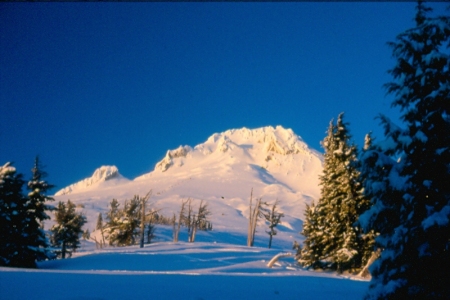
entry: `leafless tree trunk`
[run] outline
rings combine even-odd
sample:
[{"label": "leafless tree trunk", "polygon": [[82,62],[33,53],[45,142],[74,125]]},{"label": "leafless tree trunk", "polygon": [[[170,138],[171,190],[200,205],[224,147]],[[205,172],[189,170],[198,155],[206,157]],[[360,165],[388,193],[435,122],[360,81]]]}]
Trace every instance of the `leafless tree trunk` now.
[{"label": "leafless tree trunk", "polygon": [[66,253],[66,241],[64,241],[62,242],[61,253],[62,259],[65,259]]},{"label": "leafless tree trunk", "polygon": [[191,232],[193,225],[193,217],[192,213],[193,209],[191,203],[192,205],[192,201],[190,197],[188,200],[188,207],[187,211],[186,224],[188,231],[188,242],[191,242]]},{"label": "leafless tree trunk", "polygon": [[211,214],[207,207],[207,203],[204,204],[202,199],[196,216],[194,213],[192,220],[191,232],[189,238],[189,242],[195,242],[196,233],[198,228],[202,222],[206,222],[207,220],[207,216]]},{"label": "leafless tree trunk", "polygon": [[263,214],[265,218],[269,223],[269,231],[265,231],[269,234],[269,243],[268,248],[272,248],[271,247],[273,236],[277,234],[277,232],[274,228],[279,224],[281,219],[284,215],[284,214],[277,211],[277,209],[278,199],[277,199],[270,210],[265,209],[263,213]]},{"label": "leafless tree trunk", "polygon": [[176,242],[176,237],[177,239],[176,234],[177,236],[176,227],[176,217],[174,212],[173,214],[172,222],[173,228],[173,242]]},{"label": "leafless tree trunk", "polygon": [[154,236],[155,228],[154,219],[154,215],[156,212],[157,211],[152,211],[151,215],[149,217],[147,233],[147,243],[150,244],[152,239],[156,236]]},{"label": "leafless tree trunk", "polygon": [[98,248],[102,249],[103,248],[102,241],[98,242],[96,238],[97,237],[92,237],[92,239],[95,243],[96,247],[96,249],[100,249]]},{"label": "leafless tree trunk", "polygon": [[254,240],[258,218],[261,216],[261,204],[262,198],[256,199],[256,202],[254,207],[252,207],[252,200],[253,188],[251,191],[249,210],[249,222],[248,233],[247,246],[252,247],[254,244]]},{"label": "leafless tree trunk", "polygon": [[140,248],[143,248],[144,246],[145,227],[145,217],[146,217],[145,213],[145,209],[147,201],[148,201],[151,196],[152,190],[150,190],[145,197],[141,198],[141,219],[140,230],[141,228],[140,237]]},{"label": "leafless tree trunk", "polygon": [[247,246],[251,246],[252,221],[252,199],[253,189],[252,187],[251,191],[249,207],[249,220],[248,231]]},{"label": "leafless tree trunk", "polygon": [[178,219],[178,223],[179,224],[175,225],[175,213],[174,216],[174,221],[173,225],[174,231],[173,238],[173,242],[178,242],[178,239],[180,230],[181,222],[186,218],[185,215],[185,207],[189,200],[188,198],[186,201],[182,201],[181,207]]},{"label": "leafless tree trunk", "polygon": [[377,249],[377,250],[373,252],[367,263],[358,275],[364,278],[368,277],[371,275],[369,271],[369,268],[372,263],[379,257],[381,253],[381,249]]},{"label": "leafless tree trunk", "polygon": [[188,242],[193,243],[195,240],[196,231],[197,227],[197,216],[194,214],[192,217],[190,228],[190,232],[188,234]]}]

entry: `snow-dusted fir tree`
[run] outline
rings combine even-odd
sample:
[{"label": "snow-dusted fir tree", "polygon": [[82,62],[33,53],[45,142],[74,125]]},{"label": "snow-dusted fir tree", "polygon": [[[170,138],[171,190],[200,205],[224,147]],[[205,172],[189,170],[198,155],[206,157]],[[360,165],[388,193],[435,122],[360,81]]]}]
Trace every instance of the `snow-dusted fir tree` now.
[{"label": "snow-dusted fir tree", "polygon": [[335,146],[337,149],[333,151],[333,156],[335,160],[335,165],[330,182],[331,191],[330,212],[328,219],[331,217],[331,224],[329,232],[332,247],[330,247],[331,261],[339,271],[353,267],[361,267],[358,243],[358,233],[355,224],[359,217],[357,209],[358,204],[361,200],[361,188],[359,180],[359,173],[356,169],[355,163],[357,158],[357,151],[356,146],[350,143],[351,137],[347,128],[348,124],[343,122],[343,112],[338,117],[336,124],[336,131],[334,136]]},{"label": "snow-dusted fir tree", "polygon": [[141,201],[139,196],[135,195],[132,199],[126,200],[123,209],[119,209],[119,204],[114,198],[111,204],[111,209],[107,215],[108,221],[107,226],[108,226],[107,230],[109,234],[109,245],[125,246],[134,244],[139,233],[138,229],[140,225],[141,213],[140,215],[141,207]]},{"label": "snow-dusted fir tree", "polygon": [[381,117],[385,130],[386,140],[378,143],[364,153],[362,171],[365,178],[365,193],[372,199],[373,207],[360,218],[367,229],[373,229],[380,233],[376,240],[376,247],[382,250],[381,256],[371,267],[372,281],[366,299],[450,299],[450,286],[448,282],[448,269],[450,265],[450,118],[450,17],[429,17],[429,10],[420,1],[417,7],[416,26],[397,36],[396,41],[390,44],[397,62],[390,72],[395,81],[386,85],[389,93],[395,96],[393,105],[401,109],[404,128],[397,127],[385,117]]},{"label": "snow-dusted fir tree", "polygon": [[333,159],[333,152],[336,148],[334,139],[335,126],[331,120],[327,131],[327,135],[322,142],[322,146],[325,150],[324,157],[324,165],[323,172],[320,178],[321,186],[321,197],[317,205],[313,203],[309,206],[306,207],[305,218],[303,225],[303,229],[301,233],[305,238],[300,254],[300,259],[299,261],[303,266],[308,267],[317,268],[322,267],[322,260],[324,256],[324,249],[328,238],[324,236],[325,225],[328,212],[327,207],[329,196],[331,190],[326,183],[330,181],[332,176],[333,171],[332,166],[334,166]]},{"label": "snow-dusted fir tree", "polygon": [[80,246],[80,238],[83,232],[82,227],[86,222],[86,218],[83,214],[76,212],[75,205],[68,199],[67,205],[63,202],[60,201],[55,211],[55,218],[56,224],[52,226],[51,231],[52,232],[51,241],[53,247],[58,249],[56,252],[58,256],[64,259],[68,253],[70,255]]},{"label": "snow-dusted fir tree", "polygon": [[50,217],[45,212],[53,208],[45,203],[53,199],[45,194],[53,186],[44,181],[45,174],[42,170],[37,157],[32,172],[32,178],[28,183],[28,190],[30,190],[28,197],[23,195],[22,190],[24,183],[21,174],[16,174],[16,170],[8,163],[0,168],[0,264],[4,265],[20,267],[36,267],[36,261],[53,258],[53,254],[49,251],[47,240],[44,232],[42,228],[42,222]]},{"label": "snow-dusted fir tree", "polygon": [[[358,229],[359,237],[358,241],[359,243],[359,250],[361,257],[361,261],[364,271],[361,275],[365,276],[369,275],[368,267],[372,264],[375,258],[379,256],[379,251],[375,251],[375,241],[376,233],[374,229],[370,229],[365,231],[363,227],[358,220],[356,224]],[[366,212],[372,206],[370,199],[364,195],[364,189],[360,190],[362,194],[357,206],[357,211],[359,216]],[[372,142],[373,144],[373,140],[371,132],[365,135],[365,140],[363,149],[361,155],[364,155],[365,152],[373,149]],[[360,173],[361,182],[361,186],[364,187],[364,182],[365,178]],[[361,170],[361,160],[355,163],[358,169]]]},{"label": "snow-dusted fir tree", "polygon": [[48,204],[49,201],[53,201],[54,199],[46,194],[53,186],[43,179],[48,175],[43,170],[38,156],[37,158],[36,156],[34,165],[32,169],[32,177],[27,186],[29,191],[26,206],[27,219],[27,224],[24,228],[24,233],[27,237],[28,243],[27,251],[30,256],[36,260],[44,260],[53,258],[53,254],[48,249],[49,246],[43,228],[43,222],[48,219],[50,219],[46,212],[54,209],[54,207]]},{"label": "snow-dusted fir tree", "polygon": [[100,231],[101,237],[100,245],[102,248],[105,244],[104,227],[102,213],[99,213],[98,216],[97,220],[96,227],[95,229]]},{"label": "snow-dusted fir tree", "polygon": [[357,151],[356,146],[350,143],[350,135],[347,128],[348,124],[343,121],[343,113],[338,116],[336,124],[330,123],[326,137],[322,143],[325,151],[324,158],[324,167],[323,174],[320,178],[321,184],[321,196],[317,204],[307,208],[304,234],[306,238],[302,252],[302,258],[300,262],[305,266],[319,267],[335,269],[340,271],[352,268],[360,268],[362,263],[361,243],[361,232],[356,222],[359,216],[361,203],[363,199],[360,175],[356,165]]},{"label": "snow-dusted fir tree", "polygon": [[26,238],[23,234],[24,221],[26,216],[26,210],[25,205],[26,199],[22,193],[22,189],[25,182],[22,178],[22,174],[17,174],[15,168],[9,162],[0,167],[0,266],[28,267],[35,267],[34,259],[30,259],[29,255],[22,256],[24,247],[27,245]]},{"label": "snow-dusted fir tree", "polygon": [[316,213],[314,202],[310,205],[306,205],[305,216],[301,233],[305,238],[302,249],[298,245],[294,245],[294,249],[295,248],[301,252],[296,257],[301,264],[309,269],[311,267],[315,269],[321,267],[320,258],[323,252],[323,247],[320,242],[320,237],[322,234],[322,230],[319,224],[318,220],[320,219],[317,212]]},{"label": "snow-dusted fir tree", "polygon": [[109,245],[113,245],[113,239],[110,237],[114,236],[115,232],[119,225],[119,220],[121,216],[121,211],[119,208],[120,204],[118,203],[117,199],[112,199],[110,203],[109,204],[109,209],[107,213],[106,214],[106,223],[104,227],[104,232],[106,236],[109,241]]}]

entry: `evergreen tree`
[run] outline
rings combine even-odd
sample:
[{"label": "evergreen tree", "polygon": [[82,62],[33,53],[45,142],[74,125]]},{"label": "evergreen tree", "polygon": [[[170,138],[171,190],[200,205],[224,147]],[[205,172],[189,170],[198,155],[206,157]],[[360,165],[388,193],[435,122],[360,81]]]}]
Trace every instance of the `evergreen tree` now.
[{"label": "evergreen tree", "polygon": [[450,61],[448,49],[450,45],[450,17],[429,17],[429,10],[420,1],[417,6],[416,26],[397,36],[396,41],[390,44],[397,62],[390,73],[395,80],[386,85],[389,93],[394,95],[393,106],[401,108],[405,129],[398,127],[385,117],[381,116],[385,131],[386,140],[376,144],[364,153],[363,158],[362,173],[365,178],[365,192],[374,204],[360,219],[367,230],[372,229],[380,234],[376,239],[376,247],[383,250],[380,257],[371,267],[372,279],[367,299],[449,299],[448,270],[450,263],[450,222]]},{"label": "evergreen tree", "polygon": [[44,202],[52,200],[51,197],[46,196],[46,192],[53,187],[42,179],[46,175],[42,170],[37,157],[32,171],[33,177],[28,183],[28,188],[30,191],[27,198],[23,194],[23,187],[25,183],[22,178],[22,174],[16,174],[16,170],[8,163],[0,168],[0,265],[20,267],[36,267],[36,260],[42,260],[54,258],[52,254],[49,250],[47,240],[42,227],[42,222],[50,217],[44,212],[53,208]]},{"label": "evergreen tree", "polygon": [[321,186],[321,198],[316,206],[313,202],[311,206],[306,205],[305,218],[301,234],[305,236],[304,244],[301,249],[299,262],[305,267],[317,268],[322,267],[321,261],[324,256],[325,246],[327,242],[328,238],[324,237],[325,231],[324,225],[327,221],[326,219],[328,212],[325,205],[327,200],[331,197],[330,194],[332,190],[326,183],[330,182],[333,174],[334,158],[332,154],[336,148],[334,138],[335,126],[332,120],[329,124],[327,131],[327,135],[322,142],[322,146],[325,150],[324,157],[324,164],[323,173],[320,178]]},{"label": "evergreen tree", "polygon": [[108,218],[110,219],[109,228],[109,241],[110,245],[126,246],[135,244],[136,238],[139,233],[138,229],[140,225],[141,217],[141,202],[139,196],[135,195],[134,198],[125,201],[124,209],[119,210],[117,200],[114,202],[115,198],[111,204],[111,210],[108,214]]},{"label": "evergreen tree", "polygon": [[319,243],[320,239],[320,235],[322,235],[322,231],[318,223],[319,217],[316,211],[314,202],[310,205],[306,204],[305,217],[303,224],[301,235],[306,236],[302,247],[295,245],[294,247],[298,250],[297,257],[299,263],[305,267],[310,268],[311,267],[315,269],[321,266],[320,262],[320,258],[323,254],[323,246]]},{"label": "evergreen tree", "polygon": [[357,151],[356,146],[350,143],[350,135],[347,128],[348,124],[343,121],[343,112],[338,117],[336,125],[330,122],[326,137],[322,143],[325,151],[324,158],[324,167],[323,174],[320,178],[321,186],[321,196],[316,206],[307,207],[305,223],[306,228],[303,232],[306,238],[305,245],[302,250],[302,257],[300,261],[306,267],[318,267],[334,269],[341,271],[352,268],[360,268],[362,264],[362,254],[361,249],[363,245],[361,231],[356,222],[363,208],[361,204],[364,200],[360,176],[357,166]]},{"label": "evergreen tree", "polygon": [[46,195],[50,189],[55,187],[44,180],[47,175],[43,170],[38,156],[37,158],[36,156],[34,166],[32,169],[32,178],[28,183],[27,187],[29,191],[26,207],[27,209],[27,217],[26,215],[27,225],[24,229],[24,233],[27,237],[28,243],[27,251],[30,256],[36,260],[44,260],[53,258],[53,254],[48,249],[49,246],[43,228],[43,221],[51,218],[45,213],[48,211],[55,210],[53,206],[47,204],[46,202],[55,200],[53,198]]},{"label": "evergreen tree", "polygon": [[100,230],[102,240],[101,241],[101,246],[105,245],[104,229],[103,218],[101,213],[99,213],[96,226],[96,230]]},{"label": "evergreen tree", "polygon": [[35,267],[35,262],[33,258],[27,255],[23,256],[23,250],[27,245],[27,241],[23,231],[24,227],[24,221],[26,218],[26,200],[22,193],[22,189],[25,183],[22,178],[22,174],[17,174],[15,169],[9,162],[0,167],[0,266],[27,267]]},{"label": "evergreen tree", "polygon": [[[376,232],[372,229],[365,231],[359,220],[355,223],[357,224],[360,238],[358,239],[362,262],[361,260],[362,266],[367,269],[367,275],[369,265],[374,261],[374,257],[378,257],[380,251],[375,251],[375,240]],[[358,204],[357,209],[359,217],[360,216],[371,208],[371,203],[370,199],[364,195],[364,188],[360,191],[362,192],[361,199]],[[365,141],[362,153],[362,157],[365,152],[372,149],[372,138],[371,133],[367,133],[365,137]],[[361,186],[364,187],[365,178],[360,173],[361,182]],[[358,162],[357,167],[360,171],[362,165],[360,160]]]},{"label": "evergreen tree", "polygon": [[52,226],[51,230],[52,234],[51,239],[52,246],[61,249],[56,251],[57,257],[65,258],[67,253],[70,257],[75,250],[80,246],[80,238],[83,232],[82,227],[86,222],[86,218],[80,213],[76,213],[75,206],[69,199],[67,205],[63,202],[60,201],[55,211],[55,218],[56,224]]},{"label": "evergreen tree", "polygon": [[355,224],[359,216],[357,210],[357,206],[360,199],[360,191],[359,174],[355,167],[357,152],[356,146],[350,143],[351,137],[347,128],[348,124],[343,122],[343,114],[339,114],[337,121],[335,135],[334,137],[336,148],[333,153],[334,158],[336,163],[331,181],[331,187],[334,188],[333,195],[330,202],[331,220],[332,220],[329,233],[331,233],[329,241],[332,241],[330,249],[332,267],[336,268],[340,271],[354,267],[360,267],[360,261],[358,245],[358,237],[357,228]]},{"label": "evergreen tree", "polygon": [[107,236],[108,241],[109,239],[109,245],[113,245],[112,241],[111,236],[113,236],[115,231],[119,224],[119,218],[121,217],[121,213],[119,208],[120,204],[118,203],[117,199],[112,199],[109,205],[109,209],[106,215],[106,219],[107,221],[105,225],[105,229]]}]

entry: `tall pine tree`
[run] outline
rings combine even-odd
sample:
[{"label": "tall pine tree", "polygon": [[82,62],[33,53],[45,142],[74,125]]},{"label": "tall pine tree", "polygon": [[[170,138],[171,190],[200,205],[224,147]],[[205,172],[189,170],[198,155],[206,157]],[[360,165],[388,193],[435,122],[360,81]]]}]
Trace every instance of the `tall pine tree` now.
[{"label": "tall pine tree", "polygon": [[385,130],[386,140],[376,144],[364,153],[362,170],[366,195],[372,200],[374,206],[360,218],[367,230],[372,229],[380,233],[376,240],[376,247],[383,250],[380,257],[373,265],[371,272],[373,277],[366,299],[449,299],[448,268],[450,264],[450,183],[450,59],[449,55],[450,37],[450,17],[429,17],[429,10],[420,1],[417,6],[416,26],[397,36],[396,41],[390,44],[397,62],[390,72],[394,80],[386,85],[388,92],[394,96],[393,106],[400,108],[405,129],[398,127],[385,117],[381,117]]},{"label": "tall pine tree", "polygon": [[52,254],[47,247],[49,247],[43,227],[43,221],[51,218],[45,212],[53,210],[55,208],[47,203],[49,201],[53,201],[54,199],[46,195],[50,189],[55,187],[44,180],[47,175],[43,170],[38,156],[37,158],[36,156],[34,166],[32,169],[32,177],[27,186],[29,191],[27,205],[27,220],[29,220],[27,225],[24,229],[24,233],[27,235],[28,243],[28,248],[29,254],[36,260],[43,260],[53,258]]},{"label": "tall pine tree", "polygon": [[28,256],[22,257],[22,250],[27,246],[26,237],[23,235],[24,221],[26,217],[26,210],[25,205],[26,199],[21,191],[25,183],[22,174],[17,174],[15,168],[9,162],[0,167],[0,266],[27,267],[35,267],[34,259],[30,259]]},{"label": "tall pine tree", "polygon": [[362,238],[362,233],[356,222],[363,207],[361,204],[364,200],[360,176],[357,166],[357,147],[350,143],[350,135],[347,128],[348,124],[343,121],[343,114],[340,114],[335,125],[331,121],[328,130],[327,135],[322,144],[325,150],[323,174],[320,178],[321,184],[321,197],[315,206],[307,207],[303,233],[306,237],[301,254],[301,263],[307,267],[317,267],[333,269],[340,271],[352,268],[361,268],[363,259],[363,253],[361,249],[364,245]]},{"label": "tall pine tree", "polygon": [[314,203],[310,205],[306,205],[305,216],[301,233],[305,238],[303,245],[299,252],[299,255],[297,255],[298,262],[305,267],[309,268],[311,267],[315,269],[321,267],[320,258],[323,253],[323,247],[320,243],[320,237],[322,234],[322,228],[320,227],[319,220],[320,218],[317,211]]}]

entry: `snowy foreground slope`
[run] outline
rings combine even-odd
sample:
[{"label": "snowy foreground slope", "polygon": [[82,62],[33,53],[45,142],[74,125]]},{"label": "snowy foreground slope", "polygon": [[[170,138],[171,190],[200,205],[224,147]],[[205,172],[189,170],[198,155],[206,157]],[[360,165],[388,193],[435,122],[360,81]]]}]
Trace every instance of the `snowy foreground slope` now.
[{"label": "snowy foreground slope", "polygon": [[91,245],[84,245],[84,250],[72,259],[41,262],[38,270],[27,269],[0,268],[0,299],[129,299],[139,297],[143,299],[300,299],[361,299],[367,288],[368,282],[356,280],[331,274],[306,271],[298,268],[291,259],[283,258],[272,268],[267,268],[267,262],[280,251],[257,247],[252,248],[230,244],[198,243],[178,243],[163,242],[148,245],[142,250],[136,246],[121,248],[110,248],[102,250],[93,250]]},{"label": "snowy foreground slope", "polygon": [[[172,243],[172,230],[170,226],[157,226],[155,242],[142,248],[132,247],[96,249],[92,242],[83,240],[83,247],[71,259],[41,262],[38,270],[0,268],[0,299],[128,299],[138,297],[148,299],[361,299],[369,282],[328,273],[318,273],[301,269],[290,256],[283,258],[272,268],[268,268],[266,263],[275,255],[281,252],[292,252],[292,241],[302,241],[300,233],[305,206],[319,197],[318,177],[322,169],[322,155],[310,148],[291,130],[277,126],[250,130],[245,128],[212,135],[206,142],[195,147],[183,146],[167,152],[166,156],[156,165],[154,171],[132,180],[125,179],[114,166],[104,166],[96,170],[93,176],[60,190],[55,197],[56,201],[72,200],[87,217],[88,222],[86,226],[95,237],[99,235],[94,230],[98,212],[106,213],[108,204],[114,197],[121,203],[137,194],[143,196],[151,189],[150,207],[160,210],[161,215],[170,216],[179,211],[182,199],[193,198],[194,210],[202,200],[208,203],[213,230],[197,232],[196,243],[187,243],[187,232],[181,231],[179,243]],[[268,236],[265,232],[267,226],[261,219],[257,228],[255,247],[246,247],[248,219],[248,204],[252,187],[254,197],[261,197],[269,203],[279,199],[281,211],[286,215],[273,241],[273,249],[267,249]],[[49,229],[54,221],[46,221],[45,227]]]}]

